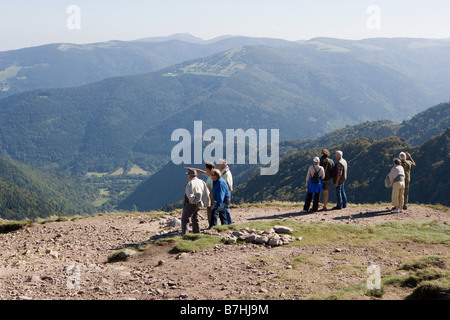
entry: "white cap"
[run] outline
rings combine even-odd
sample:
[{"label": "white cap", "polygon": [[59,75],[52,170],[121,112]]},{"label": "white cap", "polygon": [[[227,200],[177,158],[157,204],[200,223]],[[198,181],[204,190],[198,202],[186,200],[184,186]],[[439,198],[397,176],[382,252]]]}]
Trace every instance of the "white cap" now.
[{"label": "white cap", "polygon": [[321,160],[317,157],[316,156],[313,160],[314,163],[319,163],[320,161]]},{"label": "white cap", "polygon": [[402,151],[399,155],[399,158],[402,159],[406,159],[406,154],[403,152]]}]

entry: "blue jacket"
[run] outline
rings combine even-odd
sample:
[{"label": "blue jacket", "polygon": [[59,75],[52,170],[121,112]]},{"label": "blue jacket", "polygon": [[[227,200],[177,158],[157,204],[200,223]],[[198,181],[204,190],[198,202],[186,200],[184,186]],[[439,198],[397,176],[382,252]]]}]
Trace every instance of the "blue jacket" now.
[{"label": "blue jacket", "polygon": [[231,197],[231,193],[225,180],[221,178],[220,177],[217,181],[213,181],[213,198],[216,202],[215,206],[218,208],[224,201],[230,199]]}]

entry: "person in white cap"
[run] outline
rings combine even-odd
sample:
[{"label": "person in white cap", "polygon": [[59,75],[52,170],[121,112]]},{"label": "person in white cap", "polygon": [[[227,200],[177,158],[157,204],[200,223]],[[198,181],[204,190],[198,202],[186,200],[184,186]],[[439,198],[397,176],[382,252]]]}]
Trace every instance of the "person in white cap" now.
[{"label": "person in white cap", "polygon": [[188,169],[186,173],[187,175],[187,181],[184,186],[185,193],[184,194],[184,202],[181,220],[181,232],[183,236],[187,232],[187,228],[190,218],[192,221],[193,233],[199,233],[200,231],[198,215],[198,212],[201,207],[209,207],[211,202],[208,188],[203,180],[197,178],[197,171],[194,169]]},{"label": "person in white cap", "polygon": [[303,209],[301,212],[304,213],[308,212],[314,194],[314,196],[312,211],[317,213],[319,204],[320,193],[322,190],[322,181],[325,177],[325,173],[324,169],[320,164],[320,160],[317,156],[313,160],[313,164],[308,169],[306,177],[306,181],[305,185],[308,189],[307,197],[306,198]]},{"label": "person in white cap", "polygon": [[410,154],[407,152],[400,152],[399,157],[401,162],[401,166],[403,167],[405,175],[405,181],[404,197],[403,210],[406,210],[407,208],[409,192],[410,177],[410,173],[411,169],[412,168],[416,165]]}]

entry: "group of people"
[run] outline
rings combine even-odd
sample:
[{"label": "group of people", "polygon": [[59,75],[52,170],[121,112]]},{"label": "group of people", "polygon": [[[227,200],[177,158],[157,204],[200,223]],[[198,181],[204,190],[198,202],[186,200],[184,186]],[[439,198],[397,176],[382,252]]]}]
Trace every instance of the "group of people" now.
[{"label": "group of people", "polygon": [[[340,210],[347,207],[347,198],[344,187],[347,176],[348,167],[347,162],[343,157],[343,152],[339,150],[335,152],[336,163],[329,158],[330,154],[329,150],[323,148],[321,158],[315,157],[312,164],[307,170],[305,186],[308,190],[302,213],[308,212],[313,201],[312,211],[315,212],[319,211],[319,200],[321,191],[323,190],[323,201],[324,205],[321,210],[326,211],[327,207],[331,183],[333,183],[336,189],[336,206],[331,209],[336,210]],[[387,178],[392,189],[391,202],[392,200],[392,213],[397,213],[402,212],[407,209],[411,168],[415,166],[415,163],[411,156],[408,152],[401,152],[398,158],[394,158],[394,164]]]},{"label": "group of people", "polygon": [[400,213],[407,209],[409,189],[410,179],[410,174],[411,168],[415,166],[415,163],[411,156],[408,152],[400,152],[399,157],[394,159],[394,164],[387,178],[391,184],[388,185],[392,187],[392,213]]},{"label": "group of people", "polygon": [[343,152],[339,150],[335,152],[336,163],[331,159],[329,157],[331,152],[327,149],[323,149],[321,153],[321,157],[315,157],[313,160],[313,164],[308,168],[305,185],[307,187],[308,191],[302,212],[305,213],[309,211],[312,200],[313,202],[312,211],[315,212],[319,211],[319,200],[321,191],[323,190],[323,206],[322,211],[328,210],[329,191],[333,182],[336,189],[336,206],[331,209],[336,210],[340,210],[347,207],[347,198],[344,187],[347,176],[347,162],[343,157]]},{"label": "group of people", "polygon": [[[205,170],[186,167],[187,181],[184,187],[184,202],[181,220],[181,233],[184,235],[187,231],[189,220],[191,220],[192,224],[193,233],[200,233],[200,228],[198,214],[200,208],[207,207],[208,230],[218,224],[218,217],[222,225],[233,224],[229,207],[231,199],[231,193],[233,189],[233,180],[231,171],[225,159],[219,159],[216,169],[214,164],[209,162],[205,163]],[[198,173],[207,176],[206,182],[198,178]]]},{"label": "group of people", "polygon": [[[198,214],[200,208],[207,207],[208,230],[218,224],[219,217],[221,224],[233,224],[229,208],[233,186],[233,178],[225,159],[220,159],[217,165],[217,170],[213,163],[205,163],[205,170],[186,167],[188,180],[185,184],[184,204],[181,222],[181,232],[185,235],[190,218],[194,233],[200,233]],[[319,198],[323,190],[323,207],[321,211],[328,210],[329,191],[332,183],[336,189],[336,206],[331,210],[340,210],[346,208],[348,203],[344,186],[347,179],[348,166],[341,150],[336,151],[335,156],[336,162],[331,159],[329,150],[323,149],[320,157],[315,157],[311,166],[307,170],[305,186],[308,190],[302,213],[308,212],[313,202],[311,211],[315,212],[319,211]],[[392,213],[399,213],[407,209],[411,168],[416,165],[409,152],[401,152],[398,158],[394,158],[394,165],[386,178],[392,188]],[[198,173],[207,176],[206,182],[198,178]]]}]

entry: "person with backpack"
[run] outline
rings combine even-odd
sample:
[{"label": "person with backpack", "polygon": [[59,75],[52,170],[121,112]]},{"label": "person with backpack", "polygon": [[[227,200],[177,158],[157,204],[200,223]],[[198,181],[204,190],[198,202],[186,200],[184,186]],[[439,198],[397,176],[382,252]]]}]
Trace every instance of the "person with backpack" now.
[{"label": "person with backpack", "polygon": [[323,206],[322,211],[326,211],[328,210],[327,206],[329,197],[329,192],[331,184],[332,177],[332,173],[334,166],[334,162],[333,160],[329,158],[331,152],[327,149],[323,149],[322,151],[322,155],[320,158],[320,164],[324,169],[325,173],[325,177],[322,182],[323,186]]},{"label": "person with backpack", "polygon": [[312,211],[317,213],[319,202],[320,193],[322,190],[322,181],[325,177],[324,168],[320,164],[320,160],[317,156],[313,160],[313,164],[308,169],[306,177],[306,181],[305,185],[308,189],[308,193],[305,201],[303,209],[300,213],[305,213],[309,210],[311,202],[314,196]]},{"label": "person with backpack", "polygon": [[391,169],[389,176],[390,181],[392,186],[392,194],[391,196],[393,208],[392,213],[402,213],[403,211],[404,194],[405,184],[405,172],[401,164],[401,160],[395,157],[394,161],[394,165]]}]

